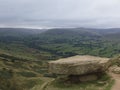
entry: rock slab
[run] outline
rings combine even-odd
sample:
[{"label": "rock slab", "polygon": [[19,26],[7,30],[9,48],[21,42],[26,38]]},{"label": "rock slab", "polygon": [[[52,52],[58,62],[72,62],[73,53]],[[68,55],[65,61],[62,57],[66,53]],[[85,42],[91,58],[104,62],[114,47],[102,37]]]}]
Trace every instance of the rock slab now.
[{"label": "rock slab", "polygon": [[107,68],[108,70],[108,68],[111,64],[111,62],[109,58],[104,58],[92,56],[86,55],[82,56],[75,56],[67,58],[65,58],[54,61],[49,62],[49,72],[51,73],[63,75],[81,75],[93,73],[100,72],[104,72]]}]

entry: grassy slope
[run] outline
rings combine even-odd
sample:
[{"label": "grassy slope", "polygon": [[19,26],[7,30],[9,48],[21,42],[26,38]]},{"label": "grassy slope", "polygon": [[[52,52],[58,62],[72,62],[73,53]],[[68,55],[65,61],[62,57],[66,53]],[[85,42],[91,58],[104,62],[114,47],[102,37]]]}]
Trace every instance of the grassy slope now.
[{"label": "grassy slope", "polygon": [[[33,90],[64,90],[94,90],[98,90],[98,88],[102,88],[104,90],[110,90],[110,89],[112,85],[113,81],[109,80],[106,76],[102,78],[102,79],[98,81],[85,83],[81,84],[73,84],[71,85],[57,82],[57,83],[53,81],[53,78],[44,77],[43,74],[45,74],[47,71],[47,67],[46,62],[40,61],[22,61],[18,61],[17,56],[15,61],[11,60],[13,58],[6,58],[6,61],[1,55],[0,64],[0,80],[1,78],[0,84],[0,88],[2,88],[2,90]],[[100,82],[105,82],[104,84],[98,83]],[[39,89],[42,88],[42,85],[44,89]],[[6,85],[9,84],[9,86]],[[45,87],[44,85],[45,83]],[[50,82],[52,83],[49,83]]]},{"label": "grassy slope", "polygon": [[32,61],[28,60],[30,61],[24,59],[24,60],[20,58],[11,56],[4,54],[4,57],[3,55],[2,57],[3,54],[0,54],[0,80],[1,78],[0,84],[0,88],[3,90],[26,90],[26,89],[28,90],[38,84],[41,85],[44,83],[44,80],[42,80],[43,76],[43,74],[47,72],[47,67],[45,62],[39,61]]}]

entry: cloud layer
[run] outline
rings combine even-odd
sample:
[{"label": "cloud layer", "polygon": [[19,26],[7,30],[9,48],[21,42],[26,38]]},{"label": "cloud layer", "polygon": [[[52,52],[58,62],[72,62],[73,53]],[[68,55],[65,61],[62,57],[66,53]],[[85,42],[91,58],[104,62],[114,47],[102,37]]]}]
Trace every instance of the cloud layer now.
[{"label": "cloud layer", "polygon": [[73,26],[100,27],[120,27],[119,25],[120,21],[120,11],[119,13],[120,7],[120,0],[0,0],[0,23],[1,27],[3,25],[27,25],[46,26]]}]

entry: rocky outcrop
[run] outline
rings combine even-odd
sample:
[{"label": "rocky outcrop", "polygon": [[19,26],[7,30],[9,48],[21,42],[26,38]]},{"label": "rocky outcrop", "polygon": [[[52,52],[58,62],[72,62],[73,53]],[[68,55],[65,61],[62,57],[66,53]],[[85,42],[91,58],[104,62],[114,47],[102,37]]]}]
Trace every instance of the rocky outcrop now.
[{"label": "rocky outcrop", "polygon": [[103,58],[92,56],[84,55],[86,56],[76,56],[68,58],[61,59],[54,61],[49,62],[49,72],[52,73],[63,75],[83,75],[93,73],[100,72],[104,72],[109,67],[111,63],[109,58]]}]

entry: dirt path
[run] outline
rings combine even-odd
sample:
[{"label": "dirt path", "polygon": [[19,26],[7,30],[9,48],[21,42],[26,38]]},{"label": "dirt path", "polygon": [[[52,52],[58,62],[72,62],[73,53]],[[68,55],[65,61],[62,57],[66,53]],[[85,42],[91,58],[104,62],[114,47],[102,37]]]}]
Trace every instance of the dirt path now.
[{"label": "dirt path", "polygon": [[45,82],[41,85],[36,85],[31,89],[29,90],[45,90],[46,87],[53,81],[55,80],[52,78],[43,78],[41,79]]},{"label": "dirt path", "polygon": [[120,75],[119,74],[115,74],[111,73],[110,74],[113,78],[115,80],[115,84],[113,86],[111,90],[120,90]]},{"label": "dirt path", "polygon": [[52,82],[54,81],[54,79],[50,79],[52,80],[46,82],[41,86],[40,90],[45,90],[48,85]]}]

